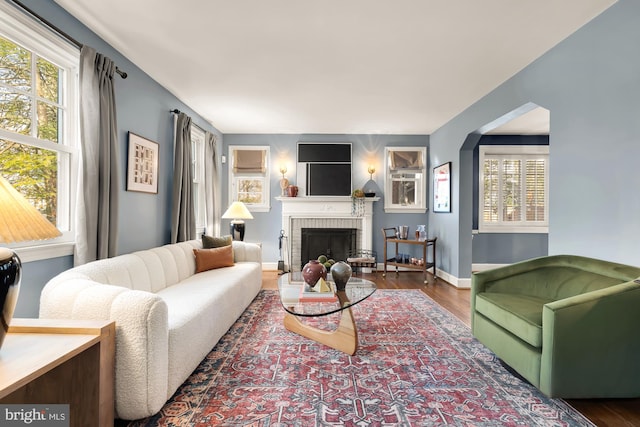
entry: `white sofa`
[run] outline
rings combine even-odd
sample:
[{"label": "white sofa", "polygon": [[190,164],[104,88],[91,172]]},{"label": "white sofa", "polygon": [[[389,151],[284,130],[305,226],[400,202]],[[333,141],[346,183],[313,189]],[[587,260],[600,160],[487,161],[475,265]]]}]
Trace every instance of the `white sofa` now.
[{"label": "white sofa", "polygon": [[109,319],[116,322],[115,412],[118,418],[130,420],[146,417],[156,413],[188,377],[242,313],[261,289],[261,249],[258,244],[233,241],[234,265],[197,273],[193,249],[202,249],[202,241],[194,240],[164,246],[93,262],[65,271],[49,281],[41,292],[40,318],[87,319]]}]

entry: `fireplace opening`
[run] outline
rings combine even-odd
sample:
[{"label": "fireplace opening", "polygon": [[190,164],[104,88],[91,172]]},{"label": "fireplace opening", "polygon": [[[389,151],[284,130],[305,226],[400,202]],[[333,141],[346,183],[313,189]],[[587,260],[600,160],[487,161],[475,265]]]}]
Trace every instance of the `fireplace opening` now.
[{"label": "fireplace opening", "polygon": [[346,261],[348,254],[356,252],[356,241],[357,229],[347,228],[301,228],[301,268],[310,260],[316,259],[321,255],[326,255],[327,257],[336,261]]}]

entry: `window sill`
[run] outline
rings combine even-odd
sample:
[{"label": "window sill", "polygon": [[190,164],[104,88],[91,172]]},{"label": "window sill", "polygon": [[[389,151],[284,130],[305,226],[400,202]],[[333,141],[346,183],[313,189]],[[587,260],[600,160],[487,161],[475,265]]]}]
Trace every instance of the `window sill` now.
[{"label": "window sill", "polygon": [[476,234],[495,233],[501,233],[524,234],[530,233],[533,234],[548,234],[548,227],[494,227],[490,228],[480,228]]},{"label": "window sill", "polygon": [[248,210],[251,212],[269,212],[270,210],[270,206],[254,206],[246,205]]},{"label": "window sill", "polygon": [[62,243],[15,248],[11,249],[17,253],[22,263],[37,261],[54,258],[73,255],[75,243],[71,242]]},{"label": "window sill", "polygon": [[384,209],[385,213],[426,213],[427,209],[427,208],[412,207],[408,208],[398,207],[385,207]]}]

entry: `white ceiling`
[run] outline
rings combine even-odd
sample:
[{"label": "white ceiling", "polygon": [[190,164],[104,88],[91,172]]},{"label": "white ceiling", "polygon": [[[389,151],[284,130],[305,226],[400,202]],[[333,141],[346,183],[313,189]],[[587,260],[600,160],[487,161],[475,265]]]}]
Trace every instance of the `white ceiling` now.
[{"label": "white ceiling", "polygon": [[615,0],[289,0],[190,0],[55,0],[59,4],[223,133],[373,133],[430,134],[611,5]]}]

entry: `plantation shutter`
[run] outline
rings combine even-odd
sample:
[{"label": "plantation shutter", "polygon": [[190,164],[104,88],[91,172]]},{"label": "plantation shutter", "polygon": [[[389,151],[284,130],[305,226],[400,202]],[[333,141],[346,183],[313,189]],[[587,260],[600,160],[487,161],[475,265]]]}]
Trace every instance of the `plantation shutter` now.
[{"label": "plantation shutter", "polygon": [[499,160],[495,159],[488,159],[484,161],[484,196],[482,212],[482,218],[485,223],[498,222],[499,220],[498,214],[499,210],[500,184],[499,179]]},{"label": "plantation shutter", "polygon": [[503,184],[502,193],[502,221],[509,222],[517,222],[521,221],[522,204],[521,195],[522,184],[521,160],[505,159],[502,162],[502,180]]},{"label": "plantation shutter", "polygon": [[546,197],[546,187],[545,183],[546,169],[546,159],[534,159],[526,161],[526,203],[527,207],[526,212],[526,221],[546,221],[545,215],[546,209],[545,203]]},{"label": "plantation shutter", "polygon": [[482,163],[482,174],[479,222],[487,227],[519,227],[526,226],[543,227],[547,225],[548,209],[548,155],[485,154]]}]

